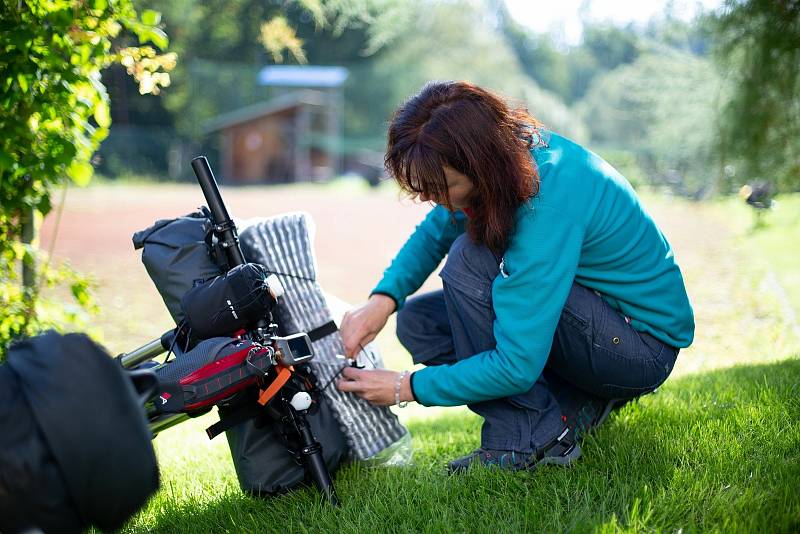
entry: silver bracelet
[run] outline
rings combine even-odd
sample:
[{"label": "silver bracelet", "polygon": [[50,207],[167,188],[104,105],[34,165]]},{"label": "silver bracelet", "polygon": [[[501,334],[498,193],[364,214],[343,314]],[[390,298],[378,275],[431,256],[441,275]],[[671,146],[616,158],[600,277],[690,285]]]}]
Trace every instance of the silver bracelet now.
[{"label": "silver bracelet", "polygon": [[405,370],[398,374],[395,384],[395,404],[400,408],[405,408],[409,401],[400,401],[400,392],[403,379],[404,380],[405,376],[409,374],[409,371]]}]

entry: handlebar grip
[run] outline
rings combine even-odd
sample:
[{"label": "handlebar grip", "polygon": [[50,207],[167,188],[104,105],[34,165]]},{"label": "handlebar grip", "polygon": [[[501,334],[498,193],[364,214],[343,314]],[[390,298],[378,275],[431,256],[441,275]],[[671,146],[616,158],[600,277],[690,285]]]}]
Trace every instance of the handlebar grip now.
[{"label": "handlebar grip", "polygon": [[191,164],[215,222],[218,224],[231,219],[225,206],[218,188],[217,183],[208,162],[207,158],[203,156],[198,156],[191,161]]},{"label": "handlebar grip", "polygon": [[236,228],[232,221],[226,208],[207,158],[199,155],[190,162],[212,215],[214,231],[226,252],[231,268],[246,263],[239,244]]}]

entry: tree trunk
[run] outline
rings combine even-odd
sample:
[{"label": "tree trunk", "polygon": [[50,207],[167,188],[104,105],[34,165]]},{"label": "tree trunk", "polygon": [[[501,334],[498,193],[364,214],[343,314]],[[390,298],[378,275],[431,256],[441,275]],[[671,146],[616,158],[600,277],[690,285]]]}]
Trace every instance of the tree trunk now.
[{"label": "tree trunk", "polygon": [[[35,303],[37,291],[37,269],[36,260],[33,255],[26,254],[22,261],[22,283],[28,310],[26,314],[28,322],[34,318],[35,310]],[[31,207],[24,209],[21,218],[21,224],[22,228],[21,237],[23,243],[29,246],[34,245],[37,237],[36,219],[35,210]]]}]

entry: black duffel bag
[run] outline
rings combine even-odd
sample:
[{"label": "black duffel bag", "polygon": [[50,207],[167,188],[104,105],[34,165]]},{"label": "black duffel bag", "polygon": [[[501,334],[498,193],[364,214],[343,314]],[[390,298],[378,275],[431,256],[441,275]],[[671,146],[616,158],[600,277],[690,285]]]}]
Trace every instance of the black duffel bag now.
[{"label": "black duffel bag", "polygon": [[135,250],[142,249],[142,261],[176,324],[181,323],[184,317],[181,300],[190,289],[214,278],[226,271],[224,256],[214,244],[211,221],[208,217],[207,208],[203,207],[197,211],[174,219],[159,220],[147,229],[136,232],[132,238]]},{"label": "black duffel bag", "polygon": [[11,345],[7,362],[0,366],[0,532],[8,534],[38,528],[45,532],[79,532],[93,526],[106,530],[117,530],[158,489],[159,475],[145,416],[131,381],[109,355],[84,335],[48,333]]}]

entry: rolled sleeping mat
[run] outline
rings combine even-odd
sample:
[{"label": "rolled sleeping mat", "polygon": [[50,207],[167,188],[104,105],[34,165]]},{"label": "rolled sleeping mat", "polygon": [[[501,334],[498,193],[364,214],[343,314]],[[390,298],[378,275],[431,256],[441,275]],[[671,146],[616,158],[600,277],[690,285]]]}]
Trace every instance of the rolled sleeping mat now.
[{"label": "rolled sleeping mat", "polygon": [[[317,281],[316,262],[313,250],[313,222],[308,214],[297,212],[274,217],[253,219],[241,222],[239,230],[240,243],[246,260],[263,265],[270,274],[278,278],[285,292],[279,300],[274,312],[281,324],[289,326],[294,331],[310,332],[332,321],[332,312],[321,287]],[[377,407],[352,394],[341,392],[331,385],[322,392],[328,399],[334,415],[346,437],[351,456],[359,460],[369,460],[407,436],[407,431],[388,407]],[[340,356],[345,352],[339,330],[333,329],[331,333],[313,342],[314,358],[310,363],[321,384],[329,384],[345,363]],[[363,362],[370,367],[382,368],[383,363],[376,345],[371,343],[364,347]]]}]

